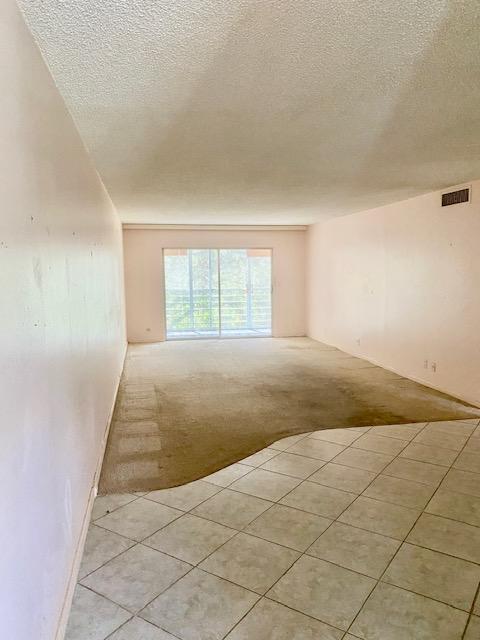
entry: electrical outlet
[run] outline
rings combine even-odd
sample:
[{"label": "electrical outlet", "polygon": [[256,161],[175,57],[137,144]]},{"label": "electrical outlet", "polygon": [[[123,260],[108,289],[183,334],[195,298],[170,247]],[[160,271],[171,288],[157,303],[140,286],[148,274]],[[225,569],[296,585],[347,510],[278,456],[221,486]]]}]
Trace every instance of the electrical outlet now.
[{"label": "electrical outlet", "polygon": [[431,366],[432,371],[435,372],[436,372],[437,367],[437,363],[435,362],[433,362]]}]

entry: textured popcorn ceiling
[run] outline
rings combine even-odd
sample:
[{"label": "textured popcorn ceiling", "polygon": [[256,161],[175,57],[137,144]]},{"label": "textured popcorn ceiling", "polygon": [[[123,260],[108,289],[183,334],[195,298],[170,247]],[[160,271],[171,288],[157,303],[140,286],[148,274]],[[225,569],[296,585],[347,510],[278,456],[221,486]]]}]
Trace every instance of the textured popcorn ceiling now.
[{"label": "textured popcorn ceiling", "polygon": [[19,2],[123,221],[177,223],[308,223],[330,215],[342,215],[480,177],[480,2],[474,0],[23,0]]}]

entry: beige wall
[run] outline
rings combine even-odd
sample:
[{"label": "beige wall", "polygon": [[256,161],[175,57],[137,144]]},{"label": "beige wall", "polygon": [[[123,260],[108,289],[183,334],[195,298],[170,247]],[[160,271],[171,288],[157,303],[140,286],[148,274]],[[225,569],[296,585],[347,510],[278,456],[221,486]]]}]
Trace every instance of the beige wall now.
[{"label": "beige wall", "polygon": [[0,1],[0,326],[1,356],[0,379],[0,466],[1,482],[0,515],[0,638],[7,640],[52,640],[55,635],[112,404],[122,365],[125,343],[122,294],[121,231],[114,208],[90,162],[74,126],[13,0]]},{"label": "beige wall", "polygon": [[162,248],[273,248],[273,297],[272,301],[273,333],[276,337],[301,335],[305,334],[305,231],[299,230],[278,231],[266,230],[204,230],[124,229],[124,250],[128,340],[133,343],[165,340],[164,303],[164,286],[162,256]]},{"label": "beige wall", "polygon": [[480,180],[473,184],[473,203],[441,208],[439,192],[312,226],[308,232],[307,286],[309,301],[307,319],[309,335],[431,386],[479,404],[480,398]]}]

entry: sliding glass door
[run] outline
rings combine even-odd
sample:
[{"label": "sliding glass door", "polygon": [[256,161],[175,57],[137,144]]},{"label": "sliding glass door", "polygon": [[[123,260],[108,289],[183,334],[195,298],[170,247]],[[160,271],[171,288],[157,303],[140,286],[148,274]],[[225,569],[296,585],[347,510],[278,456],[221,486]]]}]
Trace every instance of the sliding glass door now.
[{"label": "sliding glass door", "polygon": [[254,336],[271,335],[271,249],[164,249],[165,288],[165,309],[167,332],[167,339],[238,336]]}]

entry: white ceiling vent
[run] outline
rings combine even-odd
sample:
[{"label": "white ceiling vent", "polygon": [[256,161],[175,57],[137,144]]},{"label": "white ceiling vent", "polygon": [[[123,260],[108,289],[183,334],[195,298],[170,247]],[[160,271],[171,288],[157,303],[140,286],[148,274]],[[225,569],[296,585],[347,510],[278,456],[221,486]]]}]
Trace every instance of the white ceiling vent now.
[{"label": "white ceiling vent", "polygon": [[466,187],[461,189],[444,193],[442,195],[442,207],[454,205],[462,203],[466,203],[470,202],[471,194],[471,187]]}]

